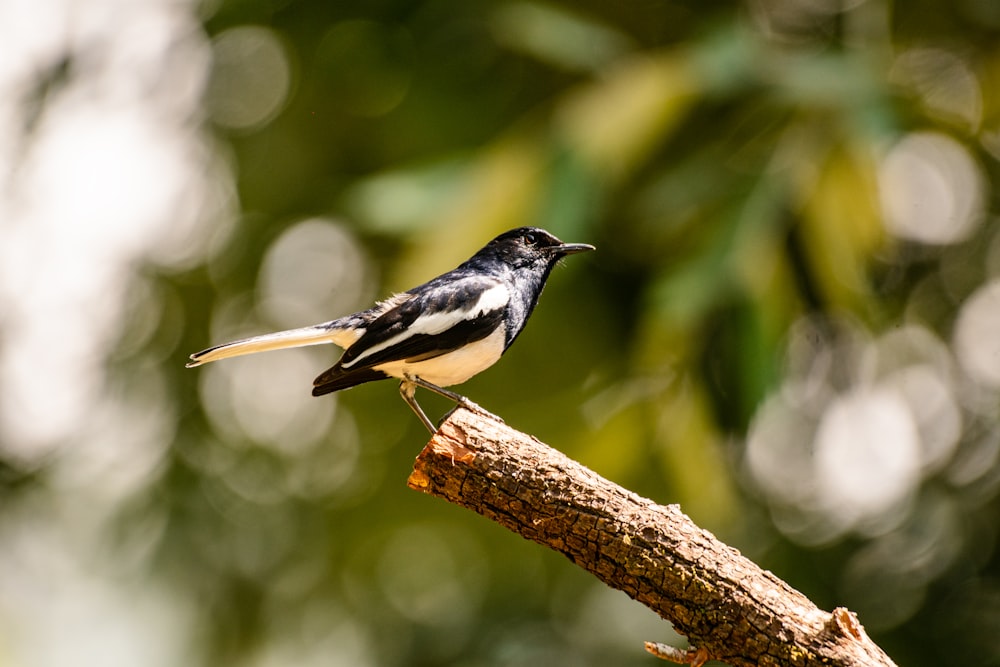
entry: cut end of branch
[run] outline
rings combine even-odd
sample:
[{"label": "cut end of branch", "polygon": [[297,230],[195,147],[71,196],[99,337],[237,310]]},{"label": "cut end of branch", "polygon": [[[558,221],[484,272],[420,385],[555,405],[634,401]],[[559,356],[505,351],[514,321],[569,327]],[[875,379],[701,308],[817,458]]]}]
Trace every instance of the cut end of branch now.
[{"label": "cut end of branch", "polygon": [[407,484],[409,488],[419,491],[426,492],[430,484],[430,478],[422,471],[414,468],[407,480]]},{"label": "cut end of branch", "polygon": [[414,468],[407,481],[407,485],[412,489],[427,493],[431,484],[431,478],[427,473],[435,464],[439,465],[445,461],[450,462],[453,466],[459,464],[467,466],[475,460],[476,453],[460,443],[462,439],[461,427],[453,421],[456,411],[463,409],[458,407],[440,427],[416,458]]}]

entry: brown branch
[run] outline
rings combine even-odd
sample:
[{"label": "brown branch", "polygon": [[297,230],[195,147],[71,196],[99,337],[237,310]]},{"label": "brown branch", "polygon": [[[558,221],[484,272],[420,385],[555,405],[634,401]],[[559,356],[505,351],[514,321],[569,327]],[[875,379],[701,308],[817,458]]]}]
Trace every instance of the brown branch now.
[{"label": "brown branch", "polygon": [[560,552],[610,586],[619,589],[654,610],[687,637],[693,648],[685,651],[650,642],[645,648],[658,657],[697,665],[714,658],[736,666],[893,666],[893,662],[865,633],[854,614],[838,607],[832,614],[819,609],[803,595],[694,524],[676,505],[662,506],[615,485],[557,451],[487,415],[456,408],[418,456],[408,486],[469,508],[527,538]]}]

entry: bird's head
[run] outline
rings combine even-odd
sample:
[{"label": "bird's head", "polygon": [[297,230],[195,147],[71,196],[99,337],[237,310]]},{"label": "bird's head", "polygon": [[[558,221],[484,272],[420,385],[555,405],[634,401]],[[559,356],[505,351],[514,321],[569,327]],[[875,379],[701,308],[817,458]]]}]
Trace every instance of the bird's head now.
[{"label": "bird's head", "polygon": [[564,243],[550,233],[542,229],[533,227],[521,227],[504,233],[492,240],[477,254],[495,257],[502,260],[514,270],[532,267],[552,267],[561,257],[595,249],[593,245],[578,243]]}]

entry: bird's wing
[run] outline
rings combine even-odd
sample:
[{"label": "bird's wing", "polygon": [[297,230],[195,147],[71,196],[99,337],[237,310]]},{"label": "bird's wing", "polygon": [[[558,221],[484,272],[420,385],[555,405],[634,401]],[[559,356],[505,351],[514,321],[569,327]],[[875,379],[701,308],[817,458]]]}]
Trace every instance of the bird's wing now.
[{"label": "bird's wing", "polygon": [[452,275],[432,281],[409,292],[410,298],[385,311],[367,327],[364,334],[347,349],[339,362],[315,380],[316,391],[333,382],[343,383],[347,374],[359,373],[393,361],[418,361],[439,356],[486,337],[502,324],[503,315],[511,295],[502,280],[482,275],[470,275],[459,277]]},{"label": "bird's wing", "polygon": [[381,371],[370,368],[366,368],[348,372],[334,373],[335,365],[316,380],[312,393],[313,396],[320,396],[368,382],[388,378],[389,376]]}]

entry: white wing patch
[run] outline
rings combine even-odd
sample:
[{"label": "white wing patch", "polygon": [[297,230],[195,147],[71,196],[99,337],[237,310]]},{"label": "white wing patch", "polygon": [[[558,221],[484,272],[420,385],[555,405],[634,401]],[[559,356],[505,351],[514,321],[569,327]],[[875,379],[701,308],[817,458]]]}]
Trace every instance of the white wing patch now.
[{"label": "white wing patch", "polygon": [[434,335],[442,333],[464,321],[476,318],[485,313],[491,312],[506,307],[510,296],[506,287],[502,284],[498,284],[484,291],[475,302],[466,308],[443,312],[421,315],[404,331],[366,350],[351,362],[342,365],[343,369],[350,368],[371,355],[395,345],[415,335],[421,334]]}]

